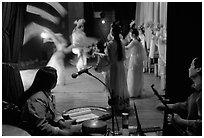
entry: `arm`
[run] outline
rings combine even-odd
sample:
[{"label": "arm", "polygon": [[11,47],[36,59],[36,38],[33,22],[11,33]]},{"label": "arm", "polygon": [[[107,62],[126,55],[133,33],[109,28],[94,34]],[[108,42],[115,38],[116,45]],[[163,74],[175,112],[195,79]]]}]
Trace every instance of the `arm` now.
[{"label": "arm", "polygon": [[55,111],[55,116],[54,121],[57,126],[60,126],[58,127],[62,129],[66,128],[70,129],[72,127],[70,126],[76,124],[76,120],[73,120],[69,118],[69,120],[65,120],[61,113],[57,111]]},{"label": "arm", "polygon": [[[29,115],[30,120],[30,124],[32,124],[32,128],[36,131],[43,135],[57,135],[59,132],[59,128],[52,125],[50,120],[52,119],[50,118],[45,117],[48,115],[46,111],[47,107],[46,108],[46,103],[44,101],[37,99],[39,100],[30,100],[28,104]],[[51,117],[51,114],[50,115]]]},{"label": "arm", "polygon": [[75,47],[74,45],[69,45],[69,46],[63,49],[63,52],[67,54],[68,53],[72,52],[72,48],[76,48]]},{"label": "arm", "polygon": [[133,47],[134,46],[133,41],[131,43],[126,46],[125,45],[125,49],[129,49]]},{"label": "arm", "polygon": [[190,135],[196,135],[194,136],[198,135],[198,136],[202,134],[202,119],[197,119],[193,120],[183,119],[177,114],[174,114],[173,118],[171,115],[170,119],[171,117],[170,121],[174,123],[179,124],[181,126],[187,127],[188,128],[186,132],[185,130],[186,135],[192,136]]},{"label": "arm", "polygon": [[174,112],[178,112],[177,113],[182,111],[187,112],[187,101],[183,101],[185,102],[179,102],[174,104],[170,104],[170,110],[171,108]]},{"label": "arm", "polygon": [[201,119],[190,120],[181,118],[178,114],[174,114],[173,119],[174,123],[175,121],[176,123],[184,126],[193,127],[200,126],[198,125],[203,122],[202,121]]},{"label": "arm", "polygon": [[[186,111],[186,109],[187,103],[185,102],[181,103],[177,103],[171,104],[167,104],[168,108],[174,112],[180,112],[182,110]],[[156,106],[157,109],[162,111],[166,109],[166,108],[162,103]]]},{"label": "arm", "polygon": [[193,115],[194,116],[192,119],[192,117],[188,119],[182,119],[179,115],[175,114],[177,115],[174,115],[173,120],[174,121],[179,124],[185,126],[187,126],[192,134],[195,135],[201,135],[202,129],[202,101],[201,96],[197,98],[195,102],[196,106],[197,106],[196,109],[198,110],[193,110],[196,112],[191,112],[192,115],[191,116]]},{"label": "arm", "polygon": [[[35,131],[35,133],[42,135],[73,135],[74,131],[77,131],[72,129],[71,130],[70,126],[65,128],[65,127],[60,126],[61,121],[63,120],[61,115],[60,117],[59,115],[56,117],[51,110],[48,109],[48,99],[46,99],[41,96],[41,98],[39,98],[33,99],[29,101],[28,106],[29,112],[28,110],[30,117],[30,124],[32,124],[32,126],[31,126]],[[57,121],[58,120],[57,124],[55,121]]]}]

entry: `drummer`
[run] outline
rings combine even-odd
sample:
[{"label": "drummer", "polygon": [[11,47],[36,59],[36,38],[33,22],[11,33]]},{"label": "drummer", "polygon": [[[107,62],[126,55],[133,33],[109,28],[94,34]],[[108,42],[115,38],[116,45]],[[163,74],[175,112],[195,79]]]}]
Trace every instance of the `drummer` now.
[{"label": "drummer", "polygon": [[39,69],[36,74],[33,82],[31,86],[27,91],[23,93],[20,99],[20,106],[22,110],[22,115],[20,127],[25,130],[31,135],[36,136],[46,136],[53,135],[58,136],[77,135],[81,135],[81,125],[75,125],[73,124],[77,122],[74,120],[65,120],[61,115],[57,114],[56,110],[55,110],[53,101],[51,97],[51,90],[56,86],[57,80],[57,73],[56,69],[52,67],[47,66]]}]

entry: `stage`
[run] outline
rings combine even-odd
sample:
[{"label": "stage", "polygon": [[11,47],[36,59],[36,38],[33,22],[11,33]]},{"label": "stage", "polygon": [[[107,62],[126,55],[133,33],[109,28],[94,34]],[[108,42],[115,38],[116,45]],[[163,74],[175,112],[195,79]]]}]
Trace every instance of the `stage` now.
[{"label": "stage", "polygon": [[[108,103],[108,94],[104,90],[104,86],[97,80],[90,76],[85,73],[81,75],[74,79],[70,76],[77,71],[75,67],[71,65],[68,65],[65,70],[66,77],[66,81],[65,85],[57,85],[53,90],[56,97],[56,107],[59,112],[62,112],[72,108],[90,106],[105,107],[105,108],[109,107]],[[143,96],[138,99],[130,100],[131,107],[135,101],[137,108],[139,117],[142,128],[153,127],[162,127],[163,123],[163,114],[155,109],[155,106],[160,102],[154,94],[151,88],[151,84],[155,84],[155,88],[161,93],[160,86],[160,78],[155,76],[154,77],[154,73],[144,73],[144,87]],[[37,69],[32,69],[28,70],[24,70],[20,71],[22,79],[24,85],[24,89],[27,89],[31,84],[34,78],[35,72],[36,74]],[[130,111],[132,112],[129,118],[129,125],[132,126],[136,125],[136,121],[134,111]],[[94,71],[93,69],[90,69],[90,73],[97,77],[103,81],[103,75]],[[121,127],[121,117],[118,117],[119,127]],[[110,119],[107,123],[111,123]]]}]

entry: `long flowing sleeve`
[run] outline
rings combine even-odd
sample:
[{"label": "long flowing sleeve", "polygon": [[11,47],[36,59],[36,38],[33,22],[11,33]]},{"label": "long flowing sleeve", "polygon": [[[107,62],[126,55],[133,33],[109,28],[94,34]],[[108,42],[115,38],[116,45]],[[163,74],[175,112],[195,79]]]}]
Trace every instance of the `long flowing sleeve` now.
[{"label": "long flowing sleeve", "polygon": [[73,45],[75,45],[77,47],[81,47],[81,48],[90,46],[91,45],[97,42],[97,40],[95,38],[87,37],[85,33],[83,31],[77,30],[73,32],[72,35],[72,41]]}]

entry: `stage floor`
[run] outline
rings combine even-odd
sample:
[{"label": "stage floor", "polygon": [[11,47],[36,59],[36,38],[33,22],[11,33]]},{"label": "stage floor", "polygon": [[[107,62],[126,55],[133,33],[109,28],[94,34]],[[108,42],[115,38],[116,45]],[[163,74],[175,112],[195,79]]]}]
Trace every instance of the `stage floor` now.
[{"label": "stage floor", "polygon": [[[109,106],[107,102],[108,100],[108,94],[104,90],[104,86],[97,80],[90,76],[85,73],[81,75],[74,79],[70,76],[77,71],[75,67],[70,65],[70,66],[66,67],[65,73],[66,75],[66,84],[62,86],[58,85],[52,90],[55,94],[56,98],[56,107],[59,112],[62,112],[76,107],[91,106],[107,107]],[[132,106],[135,101],[138,111],[139,118],[142,126],[144,128],[156,126],[162,127],[163,121],[163,113],[156,110],[155,107],[160,102],[154,94],[150,86],[154,83],[156,89],[161,93],[160,86],[160,80],[157,76],[156,78],[153,73],[144,73],[144,87],[143,96],[138,99],[130,100]],[[24,89],[27,89],[31,84],[34,78],[37,69],[30,70],[24,70],[20,71],[22,79],[24,85]],[[103,81],[103,75],[99,73],[96,73],[93,69],[89,69],[91,73]],[[129,119],[130,125],[137,125],[134,113]],[[121,122],[120,117],[118,122]]]}]

